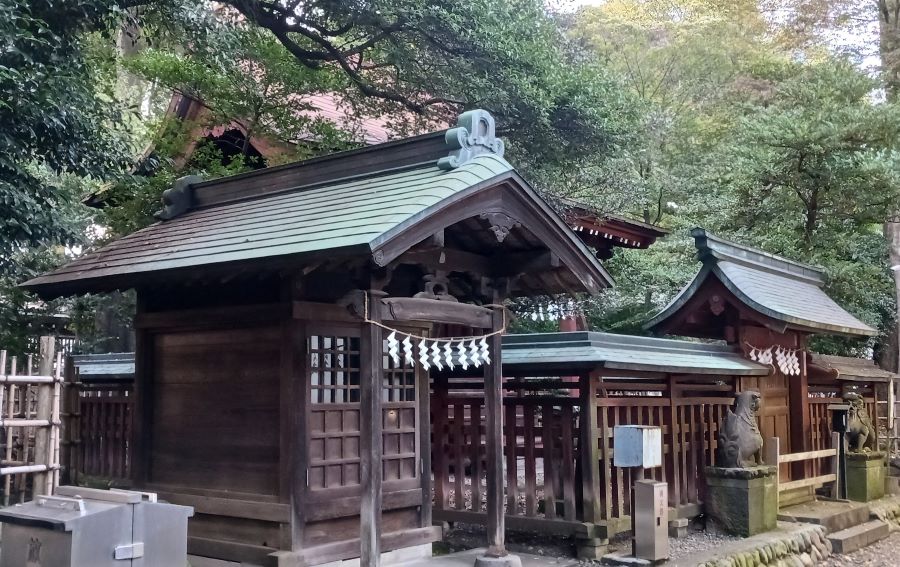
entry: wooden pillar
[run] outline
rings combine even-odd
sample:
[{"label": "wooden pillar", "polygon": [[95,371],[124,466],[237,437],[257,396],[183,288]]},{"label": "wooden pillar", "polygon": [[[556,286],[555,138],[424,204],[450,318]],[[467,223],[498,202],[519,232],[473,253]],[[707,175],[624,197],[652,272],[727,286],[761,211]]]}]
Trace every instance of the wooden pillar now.
[{"label": "wooden pillar", "polygon": [[[383,355],[382,329],[377,325],[364,323],[361,336],[360,355],[360,465],[361,488],[360,564],[369,567],[381,567],[381,541],[382,477],[382,445],[383,413],[382,409]],[[369,318],[374,321],[380,321],[379,294],[370,294],[369,303]]]},{"label": "wooden pillar", "polygon": [[65,470],[60,484],[76,485],[78,481],[78,474],[81,466],[79,460],[81,448],[81,398],[80,394],[81,384],[76,367],[70,355],[66,357],[64,380],[66,385],[65,394],[65,408],[63,418],[65,446]]},{"label": "wooden pillar", "polygon": [[[807,341],[805,335],[797,335],[797,345],[799,349],[800,367],[800,375],[788,378],[789,389],[789,411],[791,447],[790,451],[796,453],[810,451],[810,419],[808,373],[806,357]],[[791,464],[791,472],[794,480],[806,477],[809,461],[801,461]]]},{"label": "wooden pillar", "polygon": [[582,492],[583,522],[598,524],[602,518],[600,491],[599,455],[599,444],[600,434],[598,428],[597,395],[599,378],[595,372],[580,375],[581,418],[580,423],[581,446],[580,457],[581,475],[583,488]]},{"label": "wooden pillar", "polygon": [[[150,442],[152,419],[152,392],[153,380],[152,373],[153,343],[152,336],[149,330],[136,325],[135,332],[135,358],[133,392],[134,400],[133,405],[131,451],[131,465],[133,482],[136,487],[143,487],[149,479],[149,465]],[[137,293],[136,313],[138,317],[146,311],[146,297],[139,289]]]},{"label": "wooden pillar", "polygon": [[[507,555],[504,538],[505,534],[503,468],[503,415],[501,335],[497,334],[488,339],[491,358],[491,364],[484,367],[485,407],[487,415],[486,426],[487,472],[487,528],[488,548],[486,553],[487,557],[502,557]],[[501,306],[493,309],[492,330],[497,331],[502,329],[504,316]]]},{"label": "wooden pillar", "polygon": [[309,431],[308,404],[309,382],[307,367],[309,356],[307,351],[306,322],[290,317],[283,325],[282,348],[287,350],[282,353],[281,402],[280,406],[282,435],[280,443],[282,450],[287,452],[283,458],[281,466],[288,469],[282,472],[281,489],[288,491],[291,514],[290,519],[290,551],[298,553],[303,547],[308,488],[307,482],[308,466]]},{"label": "wooden pillar", "polygon": [[[429,373],[417,365],[413,367],[416,374],[416,395],[418,411],[417,426],[419,433],[419,443],[420,465],[419,472],[421,476],[422,502],[420,509],[420,527],[426,528],[432,526],[432,465],[431,461],[432,457],[431,410]],[[436,434],[435,443],[440,451],[440,438]],[[440,483],[439,474],[435,475]]]}]

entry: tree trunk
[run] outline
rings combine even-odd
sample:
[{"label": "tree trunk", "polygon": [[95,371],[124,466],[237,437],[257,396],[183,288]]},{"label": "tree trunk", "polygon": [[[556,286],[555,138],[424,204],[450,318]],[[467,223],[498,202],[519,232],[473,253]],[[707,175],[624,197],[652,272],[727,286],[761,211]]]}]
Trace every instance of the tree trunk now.
[{"label": "tree trunk", "polygon": [[889,101],[895,100],[900,94],[900,0],[878,0],[879,22],[880,26],[879,49],[882,62],[882,68],[886,94]]},{"label": "tree trunk", "polygon": [[[879,15],[879,46],[886,97],[889,102],[897,101],[900,96],[900,0],[877,0]],[[890,370],[897,372],[900,367],[900,221],[900,202],[895,206],[895,214],[884,224],[884,232],[889,248],[889,261],[892,271],[895,284],[895,295],[896,303],[895,310],[896,320],[888,341],[889,356],[883,357],[890,361]],[[898,423],[894,401],[895,395],[888,398],[890,406],[888,410],[889,427],[891,431],[889,435],[888,449],[892,454],[896,440]],[[893,388],[898,387],[892,383]]]},{"label": "tree trunk", "polygon": [[897,340],[900,336],[900,268],[893,270],[895,266],[900,267],[900,224],[896,218],[884,223],[884,235],[888,245],[889,253],[889,261],[895,285],[895,295],[898,301],[897,319],[885,346],[885,354],[882,358],[882,364],[886,364],[885,368],[896,373],[900,367],[900,345]]}]

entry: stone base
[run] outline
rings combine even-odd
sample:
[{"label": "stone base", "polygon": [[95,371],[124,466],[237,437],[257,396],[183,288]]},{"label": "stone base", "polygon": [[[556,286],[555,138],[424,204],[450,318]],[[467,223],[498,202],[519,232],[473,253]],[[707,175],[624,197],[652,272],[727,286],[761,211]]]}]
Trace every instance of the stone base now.
[{"label": "stone base", "polygon": [[609,540],[601,538],[580,538],[576,540],[576,546],[577,558],[582,559],[599,560],[608,552],[609,544]]},{"label": "stone base", "polygon": [[706,512],[726,531],[732,534],[747,537],[773,529],[777,526],[778,494],[776,467],[761,466],[741,469],[733,468],[706,467],[707,493]]},{"label": "stone base", "polygon": [[608,565],[626,567],[649,567],[655,564],[649,560],[637,558],[625,552],[614,552],[603,556],[601,562],[602,565]]},{"label": "stone base", "polygon": [[522,560],[516,555],[509,554],[501,557],[493,557],[485,555],[479,556],[475,559],[474,567],[522,567]]},{"label": "stone base", "polygon": [[688,532],[689,520],[686,518],[677,518],[679,519],[670,520],[668,524],[668,531],[669,537],[676,538],[682,538],[687,536]]},{"label": "stone base", "polygon": [[885,469],[884,465],[885,453],[873,451],[868,453],[846,453],[846,474],[847,498],[854,501],[867,502],[884,497],[885,491]]}]

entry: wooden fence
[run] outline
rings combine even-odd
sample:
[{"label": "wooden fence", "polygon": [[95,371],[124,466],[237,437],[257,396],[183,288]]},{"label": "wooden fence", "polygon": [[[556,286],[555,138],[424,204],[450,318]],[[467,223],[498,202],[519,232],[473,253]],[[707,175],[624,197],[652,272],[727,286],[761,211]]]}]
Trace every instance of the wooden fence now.
[{"label": "wooden fence", "polygon": [[[680,513],[695,515],[706,491],[704,467],[713,463],[718,425],[734,398],[733,386],[715,379],[694,379],[620,380],[582,377],[578,383],[560,379],[506,380],[504,441],[507,477],[506,522],[511,529],[540,530],[551,533],[580,535],[591,531],[587,524],[603,525],[608,535],[626,530],[630,521],[630,490],[633,480],[631,471],[613,466],[615,451],[613,431],[616,424],[660,425],[663,435],[664,466],[649,473],[650,477],[668,482],[670,505]],[[435,477],[434,516],[437,520],[485,523],[484,433],[484,401],[477,389],[481,384],[461,380],[437,379],[432,398],[433,434],[433,469]]]},{"label": "wooden fence", "polygon": [[101,478],[116,484],[126,484],[130,478],[131,470],[130,450],[133,406],[132,387],[130,383],[96,383],[86,384],[79,382],[78,395],[75,400],[79,408],[74,412],[79,417],[72,422],[72,429],[78,432],[78,439],[72,454],[74,460],[73,467],[81,475]]}]

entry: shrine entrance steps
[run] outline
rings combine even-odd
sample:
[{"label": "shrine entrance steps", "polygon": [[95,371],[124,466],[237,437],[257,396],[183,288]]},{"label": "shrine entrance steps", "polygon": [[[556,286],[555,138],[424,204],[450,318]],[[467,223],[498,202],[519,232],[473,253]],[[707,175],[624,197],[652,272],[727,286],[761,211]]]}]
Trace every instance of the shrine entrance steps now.
[{"label": "shrine entrance steps", "polygon": [[843,501],[819,500],[782,508],[777,519],[784,521],[817,524],[826,528],[827,536],[834,554],[847,554],[872,544],[888,536],[891,529],[890,524],[873,514],[871,505],[877,505],[878,501],[867,504]]}]

